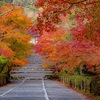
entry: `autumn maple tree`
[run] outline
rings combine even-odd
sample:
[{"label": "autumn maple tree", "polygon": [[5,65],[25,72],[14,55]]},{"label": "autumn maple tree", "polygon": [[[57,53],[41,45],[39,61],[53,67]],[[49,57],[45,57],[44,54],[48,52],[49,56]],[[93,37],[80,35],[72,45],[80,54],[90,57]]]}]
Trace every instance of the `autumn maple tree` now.
[{"label": "autumn maple tree", "polygon": [[[2,59],[7,58],[8,60],[8,62],[6,61],[3,67],[5,66],[9,66],[9,67],[11,71],[11,67],[19,66],[23,66],[29,62],[26,60],[26,56],[30,55],[31,54],[31,50],[32,44],[29,42],[33,37],[28,34],[28,30],[31,26],[34,23],[24,14],[24,10],[21,7],[10,4],[7,4],[3,5],[0,9],[0,56]],[[0,67],[2,66],[1,64]]]},{"label": "autumn maple tree", "polygon": [[36,4],[35,4],[38,8],[41,7],[42,9],[37,19],[39,23],[38,25],[37,23],[37,28],[39,28],[38,31],[41,30],[40,32],[44,31],[42,30],[46,30],[48,31],[54,28],[55,27],[55,23],[56,24],[62,20],[58,17],[61,15],[64,15],[65,16],[72,13],[73,8],[75,12],[75,14],[77,14],[78,16],[82,16],[81,17],[84,21],[85,16],[86,17],[89,19],[87,20],[91,19],[92,15],[93,16],[97,14],[95,12],[94,14],[89,11],[94,11],[95,8],[98,9],[95,11],[98,12],[97,10],[100,10],[99,9],[99,5],[100,1],[98,0],[90,0],[92,1],[84,0],[44,0],[40,1],[42,0],[37,0]]},{"label": "autumn maple tree", "polygon": [[61,29],[60,31],[60,29],[54,32],[48,33],[49,32],[44,32],[44,34],[39,38],[38,42],[35,46],[36,50],[36,52],[43,56],[43,58],[45,62],[45,64],[43,65],[47,66],[46,63],[51,62],[53,65],[56,60],[56,55],[55,57],[56,50],[56,46],[58,43],[58,42],[62,40],[63,36],[67,35],[66,34],[66,32],[65,31]]},{"label": "autumn maple tree", "polygon": [[[94,71],[92,70],[96,69],[95,72],[98,73],[100,72],[100,62],[99,63],[100,56],[99,58],[100,52],[100,41],[99,43],[100,37],[100,29],[99,25],[100,21],[100,1],[98,0],[90,0],[92,1],[86,0],[41,0],[37,0],[36,4],[35,4],[37,8],[41,8],[41,10],[39,14],[38,13],[37,21],[38,21],[35,27],[33,27],[33,32],[37,32],[37,33],[41,34],[41,36],[36,45],[36,49],[40,54],[47,55],[46,57],[48,57],[46,59],[47,61],[56,62],[56,65],[61,67],[63,68],[67,68],[72,71],[74,69],[78,67],[82,68],[85,64],[87,66],[88,70]],[[58,30],[61,29],[65,30],[67,34],[58,42],[59,41],[53,42],[52,40],[59,37],[59,34],[62,34],[63,37],[63,35],[61,31],[57,33],[57,30]],[[44,34],[47,32],[51,37],[51,38],[48,39],[48,35]],[[56,36],[52,37],[55,32],[56,33],[58,34]],[[92,57],[96,57],[95,58],[93,61]],[[49,53],[50,56],[48,56]],[[50,57],[51,55],[51,59]]]}]

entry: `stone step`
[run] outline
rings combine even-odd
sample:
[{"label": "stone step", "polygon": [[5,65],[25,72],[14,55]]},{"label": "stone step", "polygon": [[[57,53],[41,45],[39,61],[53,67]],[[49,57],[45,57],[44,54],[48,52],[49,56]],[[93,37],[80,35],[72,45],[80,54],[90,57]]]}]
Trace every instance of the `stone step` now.
[{"label": "stone step", "polygon": [[38,68],[40,69],[34,68],[28,68],[26,69],[18,69],[18,71],[20,71],[24,70],[22,71],[27,70],[32,70],[45,71],[53,71],[53,69],[46,69]]},{"label": "stone step", "polygon": [[52,74],[52,71],[14,71],[10,73],[14,74],[12,73],[18,73],[16,74],[21,73],[45,73]]},{"label": "stone step", "polygon": [[27,58],[29,62],[30,63],[25,66],[21,68],[19,66],[15,71],[14,69],[11,73],[15,76],[25,77],[25,78],[29,77],[29,79],[33,79],[42,77],[42,78],[46,76],[47,75],[53,75],[53,69],[47,68],[46,69],[42,67],[43,61],[41,58],[41,56],[37,54],[33,54],[31,57],[27,57]]}]

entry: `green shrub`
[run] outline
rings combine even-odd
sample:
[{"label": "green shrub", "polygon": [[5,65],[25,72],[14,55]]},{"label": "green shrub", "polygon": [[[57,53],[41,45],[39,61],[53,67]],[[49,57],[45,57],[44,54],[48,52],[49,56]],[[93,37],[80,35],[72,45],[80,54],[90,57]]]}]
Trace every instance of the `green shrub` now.
[{"label": "green shrub", "polygon": [[89,76],[84,76],[86,75],[81,76],[77,74],[71,75],[73,74],[67,74],[65,70],[62,70],[62,71],[58,73],[58,75],[61,81],[74,88],[81,90],[85,92],[89,92],[90,91],[90,87],[91,77]]},{"label": "green shrub", "polygon": [[80,85],[81,82],[84,81],[88,83],[88,87],[91,79],[90,77],[89,77],[77,75],[71,75],[73,76],[69,76],[69,79],[74,83],[76,79],[76,85]]},{"label": "green shrub", "polygon": [[1,70],[1,74],[8,74],[8,70],[9,70],[8,66],[4,66],[2,72]]},{"label": "green shrub", "polygon": [[94,94],[95,95],[99,96],[100,94],[100,75],[93,77],[91,81],[90,88],[90,92]]},{"label": "green shrub", "polygon": [[6,74],[0,74],[0,86],[7,84],[8,80],[8,75]]},{"label": "green shrub", "polygon": [[67,76],[67,74],[65,70],[62,70],[57,74],[59,78],[63,78]]},{"label": "green shrub", "polygon": [[9,58],[7,58],[4,56],[0,56],[0,66],[5,64],[10,61],[7,59]]},{"label": "green shrub", "polygon": [[44,79],[49,79],[53,80],[58,79],[58,77],[55,73],[54,75],[45,75]]}]

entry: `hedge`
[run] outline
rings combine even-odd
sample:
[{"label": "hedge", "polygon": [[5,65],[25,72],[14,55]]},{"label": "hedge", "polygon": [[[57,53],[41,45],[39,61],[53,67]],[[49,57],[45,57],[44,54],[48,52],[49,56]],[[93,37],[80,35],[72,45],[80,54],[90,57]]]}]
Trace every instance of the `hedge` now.
[{"label": "hedge", "polygon": [[86,93],[92,93],[93,95],[100,96],[100,75],[94,76],[84,76],[86,75],[81,76],[77,74],[73,75],[70,75],[65,72],[66,71],[62,71],[58,73],[59,78],[61,81],[69,86],[74,88],[85,92]]}]

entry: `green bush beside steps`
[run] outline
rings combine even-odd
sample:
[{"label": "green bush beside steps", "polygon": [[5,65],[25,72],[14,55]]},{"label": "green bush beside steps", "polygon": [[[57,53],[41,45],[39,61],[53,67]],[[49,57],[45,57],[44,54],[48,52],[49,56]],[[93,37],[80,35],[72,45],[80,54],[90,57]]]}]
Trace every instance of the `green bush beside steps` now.
[{"label": "green bush beside steps", "polygon": [[67,72],[63,71],[59,73],[58,72],[58,76],[61,81],[71,87],[77,89],[75,90],[79,90],[85,93],[89,93],[95,96],[100,96],[100,75],[89,76],[85,75],[79,76],[81,75],[75,74],[71,75],[66,73]]},{"label": "green bush beside steps", "polygon": [[0,74],[0,86],[2,86],[8,83],[9,81],[9,76],[6,74]]}]

